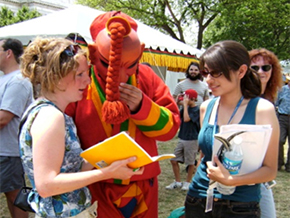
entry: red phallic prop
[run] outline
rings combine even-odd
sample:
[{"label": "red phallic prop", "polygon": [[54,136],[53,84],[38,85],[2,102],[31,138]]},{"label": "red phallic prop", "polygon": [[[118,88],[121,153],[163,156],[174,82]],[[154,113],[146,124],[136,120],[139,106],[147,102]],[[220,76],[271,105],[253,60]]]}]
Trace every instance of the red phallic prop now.
[{"label": "red phallic prop", "polygon": [[130,117],[130,111],[127,105],[123,102],[119,100],[120,96],[119,87],[119,74],[122,55],[123,43],[123,39],[131,33],[131,27],[127,20],[123,18],[119,17],[112,17],[107,21],[106,28],[109,35],[111,39],[111,43],[109,57],[109,65],[107,73],[106,82],[106,100],[103,105],[102,110],[102,117],[105,122],[112,124],[119,124],[123,122]]}]

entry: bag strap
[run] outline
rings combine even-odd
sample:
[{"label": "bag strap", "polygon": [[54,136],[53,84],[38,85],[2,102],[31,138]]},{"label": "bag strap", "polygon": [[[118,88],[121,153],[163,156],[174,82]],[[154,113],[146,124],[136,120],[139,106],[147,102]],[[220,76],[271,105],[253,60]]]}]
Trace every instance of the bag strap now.
[{"label": "bag strap", "polygon": [[[35,105],[28,110],[21,119],[19,126],[18,137],[19,140],[20,133],[23,126],[26,121],[28,116],[33,109],[40,105],[44,103],[43,101],[42,103],[38,104]],[[25,173],[25,171],[23,175],[24,181],[24,186],[26,187]]]},{"label": "bag strap", "polygon": [[[30,108],[24,115],[21,119],[19,126],[18,137],[19,140],[20,133],[22,128],[28,117],[28,116],[32,110],[39,106],[43,104],[49,105],[53,105],[54,106],[59,110],[60,110],[58,107],[51,102],[47,101],[48,102],[43,101],[39,103]],[[25,175],[25,171],[23,175],[24,179],[24,186],[26,186]]]},{"label": "bag strap", "polygon": [[42,101],[40,102],[29,109],[24,115],[21,119],[19,126],[18,139],[22,128],[22,127],[26,121],[28,116],[33,109],[39,106],[44,104],[48,105],[52,105],[53,106],[59,110],[61,111],[56,105],[51,102],[47,101]]}]

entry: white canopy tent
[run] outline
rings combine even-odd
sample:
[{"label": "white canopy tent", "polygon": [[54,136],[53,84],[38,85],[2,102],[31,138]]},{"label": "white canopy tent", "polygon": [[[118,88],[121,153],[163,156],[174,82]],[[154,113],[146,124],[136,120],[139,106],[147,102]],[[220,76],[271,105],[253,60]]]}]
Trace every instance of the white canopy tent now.
[{"label": "white canopy tent", "polygon": [[[50,14],[29,20],[0,28],[0,37],[13,37],[21,40],[24,45],[37,36],[57,36],[62,37],[66,36],[70,33],[78,33],[83,36],[88,43],[92,42],[91,36],[89,30],[89,28],[93,20],[100,14],[105,12],[80,5],[74,5],[66,9],[54,12]],[[138,24],[138,31],[137,31],[141,41],[145,43],[146,48],[159,49],[163,51],[173,52],[187,54],[195,55],[199,56],[201,52],[200,50],[196,49],[191,46],[174,39],[136,20]]]},{"label": "white canopy tent", "polygon": [[[91,43],[92,41],[89,29],[92,22],[96,17],[104,12],[86,6],[78,5],[74,5],[65,9],[43,16],[22,22],[0,28],[0,38],[7,37],[17,38],[25,45],[26,45],[37,36],[52,37],[65,37],[70,33],[78,33],[85,39],[87,43]],[[197,57],[201,55],[202,51],[192,47],[158,31],[138,21],[136,21],[138,25],[137,33],[141,41],[145,43],[145,50],[142,57],[142,61],[150,63],[157,74],[165,80],[166,74],[171,74],[170,79],[170,89],[172,90],[180,77],[180,74],[167,71],[168,70],[176,72],[184,72],[191,61],[197,61]]]}]

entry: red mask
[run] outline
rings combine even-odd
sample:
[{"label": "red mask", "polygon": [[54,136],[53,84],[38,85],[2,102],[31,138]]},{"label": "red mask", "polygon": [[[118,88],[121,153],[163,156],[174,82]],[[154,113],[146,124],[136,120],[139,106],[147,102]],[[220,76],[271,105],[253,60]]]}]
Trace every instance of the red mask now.
[{"label": "red mask", "polygon": [[[101,15],[101,17],[95,19],[91,26],[91,33],[95,43],[89,46],[90,56],[91,61],[95,66],[99,74],[104,81],[106,81],[106,100],[103,105],[102,112],[104,121],[113,124],[119,124],[129,118],[130,112],[127,106],[124,102],[119,101],[119,86],[120,82],[127,82],[128,78],[136,72],[138,63],[144,48],[144,44],[141,44],[139,39],[135,30],[131,28],[131,22],[137,30],[137,24],[130,17],[129,21],[122,17],[118,15],[107,19],[105,15]],[[106,21],[106,29],[100,29],[100,26],[104,26],[97,20]]]}]

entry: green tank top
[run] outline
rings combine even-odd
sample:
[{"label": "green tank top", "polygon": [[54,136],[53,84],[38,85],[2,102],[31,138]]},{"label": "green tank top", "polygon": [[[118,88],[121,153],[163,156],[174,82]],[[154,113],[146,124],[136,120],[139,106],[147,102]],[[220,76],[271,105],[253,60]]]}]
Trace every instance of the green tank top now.
[{"label": "green tank top", "polygon": [[[207,196],[206,192],[208,188],[209,180],[207,176],[206,169],[207,169],[206,162],[211,160],[212,154],[212,147],[213,139],[212,141],[213,133],[213,129],[214,125],[209,124],[209,120],[212,110],[217,98],[215,98],[210,101],[206,111],[205,116],[203,121],[203,125],[200,131],[198,138],[198,143],[201,150],[204,156],[193,178],[189,189],[188,194],[193,197],[204,198]],[[218,198],[236,201],[243,202],[253,202],[251,201],[259,202],[260,198],[260,183],[255,185],[237,186],[235,192],[231,195],[223,195],[219,193],[215,188],[214,191],[214,198]],[[245,112],[239,124],[255,124],[256,112],[256,107],[260,97],[257,97],[250,100],[248,104]],[[219,125],[216,128],[217,133],[219,130]]]}]

